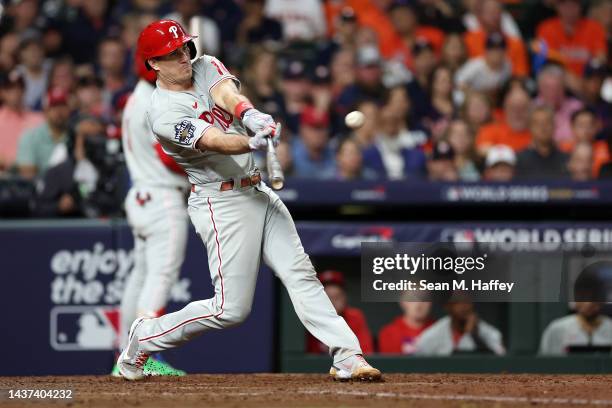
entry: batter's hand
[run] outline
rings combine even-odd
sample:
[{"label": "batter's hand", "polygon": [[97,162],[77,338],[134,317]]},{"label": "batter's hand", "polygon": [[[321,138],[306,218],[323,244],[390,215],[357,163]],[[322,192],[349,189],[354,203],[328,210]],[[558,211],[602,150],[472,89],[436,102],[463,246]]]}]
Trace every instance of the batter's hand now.
[{"label": "batter's hand", "polygon": [[267,139],[271,137],[274,146],[276,147],[280,143],[281,127],[280,123],[276,123],[274,127],[274,134],[271,127],[267,127],[267,128],[257,133],[249,139],[249,147],[253,150],[266,150],[268,145]]},{"label": "batter's hand", "polygon": [[273,118],[269,115],[252,108],[246,111],[243,116],[242,121],[246,128],[255,134],[267,129],[270,128],[272,132],[272,135],[274,135],[276,129],[276,125]]}]

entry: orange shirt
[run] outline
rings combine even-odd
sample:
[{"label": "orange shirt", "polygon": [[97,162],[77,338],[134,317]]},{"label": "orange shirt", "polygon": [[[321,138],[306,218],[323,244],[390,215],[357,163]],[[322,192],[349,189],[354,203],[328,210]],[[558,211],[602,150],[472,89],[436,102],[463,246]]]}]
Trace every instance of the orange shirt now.
[{"label": "orange shirt", "polygon": [[519,151],[527,147],[531,141],[531,135],[528,130],[518,131],[513,130],[506,122],[501,122],[482,126],[477,135],[476,142],[477,147],[482,147],[500,144],[509,146],[516,151]]},{"label": "orange shirt", "polygon": [[[380,50],[382,55],[387,59],[393,58],[403,61],[411,69],[413,65],[412,50],[396,32],[394,36],[388,41],[384,43],[380,43]],[[419,26],[416,30],[414,34],[415,39],[424,39],[432,45],[433,50],[436,55],[440,55],[445,38],[445,33],[436,28],[429,26]]]},{"label": "orange shirt", "polygon": [[[522,40],[518,38],[506,37],[507,45],[506,54],[512,65],[512,74],[516,76],[527,76],[529,73],[529,64],[528,62],[526,48]],[[487,34],[482,30],[476,31],[469,31],[464,34],[464,41],[467,49],[468,55],[471,58],[482,56],[485,52],[486,40]]]},{"label": "orange shirt", "polygon": [[0,107],[0,122],[2,129],[0,132],[0,156],[9,163],[9,165],[13,164],[16,158],[19,140],[23,132],[28,129],[41,125],[44,121],[44,114],[37,112],[25,111],[21,113],[17,113],[4,107]]},{"label": "orange shirt", "polygon": [[[592,174],[594,178],[598,177],[601,166],[609,161],[610,161],[610,157],[607,142],[603,140],[598,140],[593,142],[592,146],[593,150],[593,163]],[[559,143],[558,148],[563,152],[570,154],[573,149],[575,144],[573,140]]]},{"label": "orange shirt", "polygon": [[415,350],[415,342],[417,337],[424,331],[431,326],[433,320],[429,321],[421,327],[417,328],[411,327],[404,321],[403,316],[399,316],[380,330],[378,338],[379,344],[379,352],[384,353],[391,353],[412,354]]},{"label": "orange shirt", "polygon": [[[360,346],[364,354],[373,353],[373,339],[364,315],[359,309],[347,306],[341,316],[343,317],[348,325],[355,334],[360,344]],[[306,347],[308,353],[328,353],[328,347],[322,343],[309,333],[307,333],[307,342]]]},{"label": "orange shirt", "polygon": [[560,19],[557,17],[545,20],[537,27],[537,37],[545,41],[549,48],[560,54],[567,68],[577,75],[582,76],[585,64],[591,59],[598,56],[605,56],[607,51],[605,31],[598,22],[585,18],[581,19],[576,26],[573,34],[568,34],[564,29]]}]

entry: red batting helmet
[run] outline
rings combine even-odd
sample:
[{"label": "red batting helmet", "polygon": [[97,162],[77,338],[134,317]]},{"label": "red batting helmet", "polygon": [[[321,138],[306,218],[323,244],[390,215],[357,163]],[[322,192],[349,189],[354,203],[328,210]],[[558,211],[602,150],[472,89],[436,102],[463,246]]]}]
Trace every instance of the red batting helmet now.
[{"label": "red batting helmet", "polygon": [[158,20],[145,27],[139,36],[137,45],[138,53],[144,62],[145,67],[149,70],[151,69],[147,61],[149,59],[162,56],[170,53],[186,44],[189,46],[191,59],[195,58],[197,52],[194,44],[192,40],[198,36],[192,36],[187,34],[179,23],[173,20]]}]

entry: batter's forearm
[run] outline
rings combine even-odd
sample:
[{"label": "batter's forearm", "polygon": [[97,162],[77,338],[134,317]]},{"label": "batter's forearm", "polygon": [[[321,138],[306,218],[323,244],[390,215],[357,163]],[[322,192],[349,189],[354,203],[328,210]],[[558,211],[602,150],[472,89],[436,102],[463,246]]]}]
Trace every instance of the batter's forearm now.
[{"label": "batter's forearm", "polygon": [[202,151],[212,151],[227,155],[247,153],[252,150],[249,144],[249,137],[237,134],[225,133],[216,128],[210,128],[205,131],[203,136],[198,141],[195,146]]},{"label": "batter's forearm", "polygon": [[241,94],[236,85],[232,79],[226,79],[220,83],[211,90],[211,95],[216,105],[220,106],[229,112],[234,112],[237,105],[242,102],[249,103],[249,101],[247,97]]}]

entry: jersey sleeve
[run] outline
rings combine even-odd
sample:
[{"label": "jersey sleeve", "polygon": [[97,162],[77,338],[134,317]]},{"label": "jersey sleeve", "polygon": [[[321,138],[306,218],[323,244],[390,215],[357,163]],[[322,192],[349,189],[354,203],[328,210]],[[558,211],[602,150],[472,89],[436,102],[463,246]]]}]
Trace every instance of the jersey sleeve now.
[{"label": "jersey sleeve", "polygon": [[240,82],[225,66],[222,62],[215,57],[209,55],[201,56],[196,63],[198,68],[194,70],[194,73],[197,81],[202,81],[212,100],[212,95],[210,95],[211,90],[225,79],[232,79],[238,88],[240,90]]},{"label": "jersey sleeve", "polygon": [[179,147],[198,150],[196,147],[197,141],[213,126],[203,120],[192,117],[187,111],[178,107],[162,113],[158,116],[153,112],[149,112],[149,119],[153,132],[159,139]]}]

